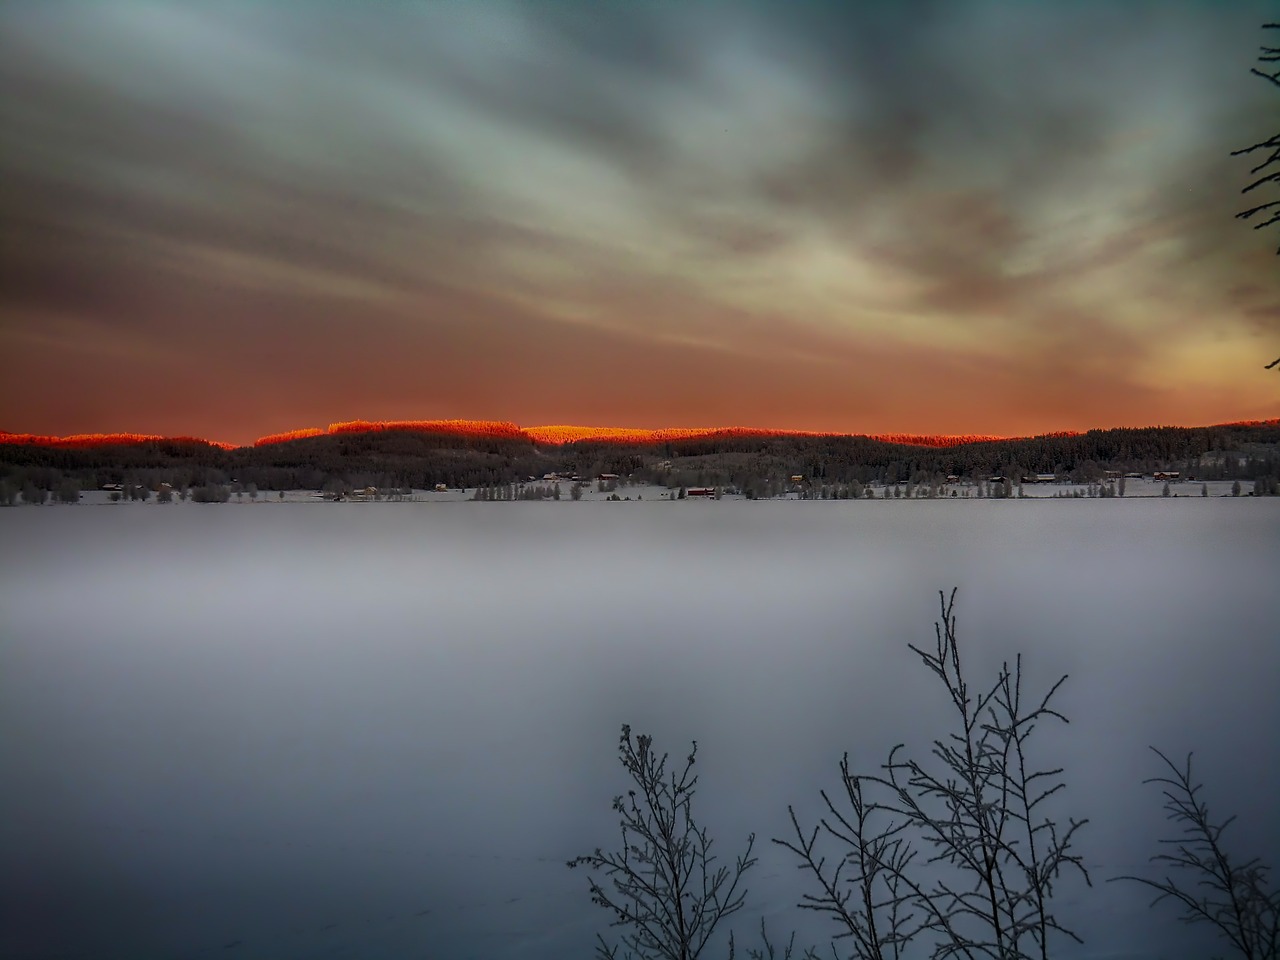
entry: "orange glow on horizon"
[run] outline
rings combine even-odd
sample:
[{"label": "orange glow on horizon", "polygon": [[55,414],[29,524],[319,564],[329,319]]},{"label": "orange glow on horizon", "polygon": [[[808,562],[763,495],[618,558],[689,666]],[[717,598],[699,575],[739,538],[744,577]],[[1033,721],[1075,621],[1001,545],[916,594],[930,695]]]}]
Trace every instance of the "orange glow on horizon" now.
[{"label": "orange glow on horizon", "polygon": [[[258,447],[323,436],[398,431],[455,435],[461,437],[532,441],[537,444],[555,446],[584,441],[631,445],[648,445],[711,438],[775,438],[796,437],[831,438],[859,436],[896,445],[947,448],[974,443],[1026,438],[992,435],[937,435],[892,433],[862,434],[742,427],[666,428],[599,427],[575,425],[547,425],[523,428],[509,421],[451,419],[443,420],[368,421],[360,420],[334,422],[323,428],[304,428],[262,436],[248,446]],[[31,445],[70,449],[163,442],[206,444],[226,450],[243,449],[237,445],[188,436],[167,437],[153,434],[101,433],[54,436],[0,431],[0,444]],[[1213,425],[1217,427],[1248,427],[1280,424],[1280,418],[1261,420],[1243,420]],[[1080,436],[1083,431],[1058,431],[1034,435],[1046,438]]]},{"label": "orange glow on horizon", "polygon": [[457,419],[444,420],[368,421],[359,420],[331,423],[326,430],[330,434],[355,433],[390,431],[408,431],[452,434],[464,436],[481,436],[512,439],[524,438],[524,432],[514,423],[506,421],[492,421]]},{"label": "orange glow on horizon", "polygon": [[[743,427],[659,428],[603,427],[574,425],[547,425],[523,428],[510,421],[450,420],[369,421],[356,420],[331,423],[326,428],[308,427],[258,437],[250,446],[258,447],[321,436],[392,431],[419,432],[513,440],[528,439],[538,444],[556,446],[582,441],[613,443],[621,445],[668,443],[706,438],[835,437],[855,435],[829,432]],[[111,445],[133,445],[150,442],[169,441],[205,443],[225,449],[238,449],[236,445],[187,436],[167,437],[159,435],[121,433],[54,436],[0,432],[0,443],[36,445],[63,448],[86,448]],[[869,438],[895,444],[934,447],[950,447],[968,443],[1006,439],[990,435],[961,435],[873,434]]]},{"label": "orange glow on horizon", "polygon": [[[624,445],[666,443],[708,438],[835,437],[854,435],[827,432],[730,426],[689,428],[657,428],[605,427],[560,424],[522,428],[512,421],[444,420],[371,421],[357,420],[332,423],[325,429],[313,427],[277,433],[259,438],[251,445],[256,447],[319,436],[389,431],[426,432],[461,436],[519,440],[527,439],[541,445],[560,446],[569,443],[587,441]],[[968,435],[956,436],[901,434],[876,434],[870,438],[894,444],[934,447],[950,447],[968,443],[1006,439],[991,435]]]},{"label": "orange glow on horizon", "polygon": [[258,447],[312,437],[325,435],[326,431],[319,428],[303,428],[264,436],[257,439],[253,442],[252,447]]},{"label": "orange glow on horizon", "polygon": [[329,424],[327,428],[304,428],[263,436],[254,441],[252,446],[257,447],[320,436],[392,431],[438,433],[474,437],[490,437],[508,439],[524,439],[526,435],[516,424],[504,421],[480,421],[453,419],[441,420],[369,421],[362,420],[344,421]]},{"label": "orange glow on horizon", "polygon": [[172,442],[204,444],[227,450],[236,449],[238,445],[189,436],[168,437],[160,435],[125,433],[99,433],[56,436],[12,433],[0,430],[0,444],[33,445],[69,449],[84,449],[103,446],[124,445],[137,445],[154,442]]},{"label": "orange glow on horizon", "polygon": [[[526,428],[523,432],[541,444],[556,445],[586,440],[624,444],[638,444],[663,443],[705,438],[838,437],[856,435],[830,432],[741,427],[675,428],[646,429],[640,428],[596,427],[568,425],[550,425]],[[903,434],[868,434],[871,439],[897,444],[936,447],[949,447],[969,443],[1005,439],[997,436],[983,435],[950,436]]]},{"label": "orange glow on horizon", "polygon": [[797,431],[778,431],[759,429],[726,427],[708,428],[662,428],[658,429],[615,427],[596,427],[572,425],[543,425],[524,429],[524,433],[539,443],[550,445],[560,445],[580,441],[590,441],[628,444],[659,443],[700,438],[714,435],[727,436],[732,435],[749,436],[781,435],[788,433],[795,435],[818,435]]}]

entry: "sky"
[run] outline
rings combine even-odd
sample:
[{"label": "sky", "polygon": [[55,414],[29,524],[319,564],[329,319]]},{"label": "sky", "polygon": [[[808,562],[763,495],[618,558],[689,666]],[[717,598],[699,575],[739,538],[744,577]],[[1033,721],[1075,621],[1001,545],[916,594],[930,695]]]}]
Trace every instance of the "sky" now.
[{"label": "sky", "polygon": [[1254,2],[676,2],[672,0],[437,0],[414,3],[12,3],[0,4],[0,430],[51,434],[116,431],[204,436],[229,442],[344,420],[463,418],[641,427],[749,426],[831,431],[1017,435],[1095,427],[1209,423],[1280,416],[1280,378],[1262,369],[1280,343],[1280,264],[1275,233],[1236,220],[1251,162],[1228,154],[1274,133],[1276,90],[1249,72],[1276,3]]}]

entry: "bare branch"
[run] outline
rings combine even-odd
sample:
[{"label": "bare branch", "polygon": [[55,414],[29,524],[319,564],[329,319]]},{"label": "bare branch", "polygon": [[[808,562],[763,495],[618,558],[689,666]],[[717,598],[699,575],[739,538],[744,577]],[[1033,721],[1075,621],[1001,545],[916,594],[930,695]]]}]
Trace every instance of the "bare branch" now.
[{"label": "bare branch", "polygon": [[[1238,156],[1262,149],[1273,149],[1269,157],[1250,170],[1250,175],[1255,175],[1274,163],[1280,162],[1280,132],[1265,140],[1232,152],[1231,156]],[[1280,172],[1275,172],[1254,180],[1241,189],[1242,194],[1248,193],[1265,184],[1280,183]],[[1265,63],[1280,62],[1280,47],[1263,45],[1260,49],[1259,61]],[[1237,214],[1236,219],[1248,219],[1259,211],[1280,205],[1280,201],[1273,201],[1256,206]],[[1255,68],[1249,72],[1280,87],[1280,70],[1270,73]],[[1254,229],[1261,229],[1280,223],[1280,214],[1254,225]],[[1280,25],[1273,23],[1263,23],[1262,30],[1280,29]],[[1280,245],[1275,252],[1280,256]],[[1266,369],[1271,369],[1273,365],[1268,365]]]},{"label": "bare branch", "polygon": [[[812,831],[803,829],[791,811],[795,840],[774,840],[797,855],[819,884],[819,894],[806,894],[800,906],[830,915],[854,946],[858,960],[898,960],[916,940],[932,941],[924,955],[939,957],[1045,958],[1053,935],[1079,939],[1060,923],[1050,908],[1054,886],[1066,868],[1075,868],[1090,882],[1080,857],[1070,851],[1075,832],[1085,821],[1069,820],[1065,830],[1039,812],[1042,803],[1062,790],[1061,769],[1033,770],[1028,760],[1028,741],[1040,720],[1067,720],[1050,703],[1066,678],[1059,679],[1033,708],[1024,703],[1021,658],[1002,666],[993,684],[974,694],[964,676],[953,611],[956,592],[941,595],[934,650],[909,647],[943,684],[955,711],[956,731],[933,742],[928,765],[906,757],[902,744],[893,748],[878,774],[854,774],[846,754],[840,766],[843,795],[839,804],[823,791],[827,814]],[[823,840],[836,844],[840,854],[827,856],[819,850]]]},{"label": "bare branch", "polygon": [[[747,890],[740,886],[744,875],[757,861],[751,854],[756,837],[749,835],[744,854],[737,857],[734,866],[714,866],[713,842],[693,816],[692,801],[698,778],[692,773],[697,751],[696,740],[682,770],[667,772],[668,755],[656,756],[649,735],[632,736],[630,727],[624,724],[619,742],[619,757],[636,788],[614,799],[613,808],[621,817],[621,850],[595,853],[569,860],[568,867],[586,866],[610,879],[608,890],[593,878],[588,882],[592,901],[612,912],[612,925],[627,928],[620,938],[628,954],[670,960],[697,960],[721,922],[742,909]],[[599,937],[598,957],[616,960],[618,948]]]},{"label": "bare branch", "polygon": [[[1216,824],[1210,819],[1208,807],[1199,797],[1203,786],[1194,782],[1190,753],[1181,769],[1156,747],[1151,748],[1170,770],[1169,776],[1151,778],[1143,782],[1162,785],[1167,819],[1181,827],[1178,838],[1160,841],[1174,852],[1153,855],[1152,862],[1173,869],[1159,880],[1128,875],[1112,879],[1134,881],[1158,892],[1152,906],[1168,898],[1181,905],[1183,922],[1212,926],[1245,960],[1274,960],[1280,947],[1280,893],[1269,890],[1269,867],[1256,858],[1243,863],[1233,862],[1222,844],[1222,835],[1235,817]],[[1181,882],[1174,875],[1191,877]]]}]

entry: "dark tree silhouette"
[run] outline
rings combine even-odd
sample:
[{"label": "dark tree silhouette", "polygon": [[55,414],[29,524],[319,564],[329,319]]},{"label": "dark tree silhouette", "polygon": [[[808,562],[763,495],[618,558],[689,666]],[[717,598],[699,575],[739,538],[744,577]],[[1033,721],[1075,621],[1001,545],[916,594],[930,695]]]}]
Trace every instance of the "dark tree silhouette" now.
[{"label": "dark tree silhouette", "polygon": [[[1258,177],[1242,189],[1242,193],[1248,193],[1268,183],[1280,183],[1280,130],[1267,139],[1233,152],[1232,157],[1269,149],[1270,154],[1259,164],[1250,169],[1250,174]],[[1272,73],[1265,69],[1251,68],[1252,73],[1268,81],[1280,90],[1280,47],[1264,45],[1260,47],[1259,62],[1274,68]],[[1254,230],[1280,224],[1280,198],[1256,205],[1236,215],[1238,219],[1247,220],[1264,211],[1271,211],[1266,218],[1254,225]],[[1280,30],[1280,23],[1265,23],[1261,29]],[[1265,366],[1270,369],[1280,366],[1280,358]],[[1279,167],[1263,173],[1275,163]],[[1280,256],[1280,246],[1276,252]]]},{"label": "dark tree silhouette", "polygon": [[[1075,870],[1091,885],[1082,857],[1071,850],[1076,831],[1088,821],[1071,819],[1061,826],[1041,805],[1066,788],[1061,768],[1037,768],[1029,740],[1037,726],[1049,720],[1068,721],[1050,702],[1067,678],[1063,676],[1040,698],[1024,693],[1022,659],[1002,665],[993,684],[972,687],[963,672],[955,625],[953,592],[941,595],[934,650],[908,646],[941,681],[955,710],[956,727],[934,741],[926,761],[916,762],[895,745],[879,773],[855,774],[846,753],[840,765],[842,790],[833,795],[820,793],[827,811],[814,828],[803,828],[791,806],[788,810],[795,838],[773,840],[800,858],[800,868],[813,876],[821,892],[805,895],[799,906],[832,917],[858,960],[896,960],[908,956],[1004,960],[1045,960],[1052,953],[1050,938],[1080,939],[1057,919],[1052,903],[1057,882]],[[933,942],[917,953],[909,948],[916,939]]]},{"label": "dark tree silhouette", "polygon": [[1207,804],[1200,796],[1203,786],[1193,777],[1190,753],[1181,768],[1159,749],[1151,748],[1168,769],[1168,775],[1145,780],[1162,787],[1168,820],[1179,828],[1175,836],[1160,841],[1168,852],[1151,857],[1164,873],[1160,879],[1128,875],[1112,879],[1138,882],[1158,892],[1152,906],[1166,899],[1182,907],[1183,922],[1211,926],[1244,960],[1272,960],[1280,955],[1280,891],[1271,887],[1270,866],[1257,857],[1243,861],[1229,853],[1222,839],[1224,831],[1236,819],[1234,815],[1215,823],[1210,817]]},{"label": "dark tree silhouette", "polygon": [[[613,808],[621,817],[622,845],[618,851],[597,850],[567,862],[570,868],[585,866],[604,875],[604,881],[590,880],[591,900],[614,915],[613,926],[623,927],[624,960],[698,960],[719,924],[743,908],[746,892],[742,877],[757,861],[751,856],[755,835],[749,835],[744,853],[737,857],[733,867],[714,866],[713,841],[691,811],[698,778],[692,771],[697,750],[696,740],[682,769],[667,771],[668,754],[657,755],[649,735],[632,736],[630,725],[622,725],[618,756],[636,788],[614,798]],[[597,956],[602,960],[618,960],[619,949],[598,936]],[[762,926],[767,953],[774,953]],[[730,935],[729,952],[733,957],[735,943]]]}]

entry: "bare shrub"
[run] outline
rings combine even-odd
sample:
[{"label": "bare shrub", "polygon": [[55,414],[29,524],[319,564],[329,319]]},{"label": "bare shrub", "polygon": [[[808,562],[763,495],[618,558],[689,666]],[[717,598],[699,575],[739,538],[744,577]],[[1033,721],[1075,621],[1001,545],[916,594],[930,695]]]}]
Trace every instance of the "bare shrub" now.
[{"label": "bare shrub", "polygon": [[[667,771],[668,754],[657,755],[647,734],[632,738],[630,727],[624,724],[619,742],[619,759],[636,787],[613,800],[613,808],[621,817],[622,846],[618,851],[597,850],[568,862],[570,868],[584,866],[603,874],[603,882],[590,877],[591,900],[615,915],[611,926],[624,927],[620,945],[611,945],[598,934],[597,957],[616,960],[620,947],[626,947],[622,957],[671,960],[694,960],[702,954],[720,923],[741,909],[747,892],[741,878],[757,861],[751,854],[755,838],[753,833],[733,866],[714,866],[713,842],[694,817],[692,805],[698,779],[692,772],[697,749],[696,740],[680,772]],[[764,938],[770,957],[774,950]]]},{"label": "bare shrub", "polygon": [[1172,851],[1155,855],[1151,861],[1169,871],[1159,880],[1127,875],[1113,879],[1138,882],[1158,891],[1152,906],[1169,899],[1182,906],[1181,920],[1190,924],[1208,924],[1232,945],[1236,954],[1248,960],[1275,960],[1280,946],[1280,892],[1270,890],[1270,866],[1256,857],[1242,863],[1233,860],[1221,842],[1224,831],[1236,818],[1232,816],[1216,825],[1210,818],[1207,804],[1199,797],[1204,785],[1194,782],[1190,753],[1183,767],[1176,766],[1160,749],[1151,748],[1169,769],[1169,775],[1143,781],[1162,786],[1167,819],[1180,828],[1178,837],[1160,840]]},{"label": "bare shrub", "polygon": [[[1051,905],[1055,884],[1067,867],[1091,881],[1080,857],[1070,851],[1075,831],[1087,821],[1071,819],[1062,829],[1041,806],[1064,787],[1061,768],[1035,770],[1028,753],[1028,742],[1038,723],[1051,719],[1068,722],[1049,702],[1067,678],[1062,676],[1037,703],[1024,701],[1021,655],[1011,670],[1006,661],[990,687],[974,695],[964,677],[955,629],[953,589],[950,599],[940,594],[941,617],[934,651],[909,647],[942,682],[955,709],[958,729],[933,742],[928,764],[905,757],[903,745],[894,746],[878,774],[854,773],[846,753],[840,765],[842,790],[835,796],[821,792],[827,812],[811,830],[802,827],[793,808],[789,809],[795,839],[774,840],[801,858],[800,869],[812,874],[821,892],[804,895],[799,907],[830,915],[841,929],[836,939],[851,941],[856,958],[901,958],[917,940],[929,945],[912,953],[934,957],[1047,958],[1051,933],[1080,940],[1057,920]],[[840,851],[831,856],[820,849],[833,841]]]}]

